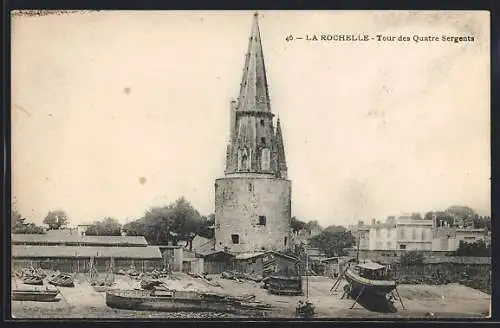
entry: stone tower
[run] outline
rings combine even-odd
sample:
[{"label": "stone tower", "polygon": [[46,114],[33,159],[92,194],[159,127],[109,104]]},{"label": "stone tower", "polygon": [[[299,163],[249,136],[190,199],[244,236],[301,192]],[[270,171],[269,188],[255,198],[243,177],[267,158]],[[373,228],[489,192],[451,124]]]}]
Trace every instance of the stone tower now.
[{"label": "stone tower", "polygon": [[230,134],[226,155],[225,176],[216,180],[215,187],[215,237],[217,250],[227,249],[236,253],[264,250],[282,250],[289,247],[290,239],[291,199],[291,183],[287,178],[287,168],[282,133],[279,118],[274,129],[273,120],[274,115],[271,111],[267,80],[257,14],[255,14],[241,83],[239,97],[230,103]]}]

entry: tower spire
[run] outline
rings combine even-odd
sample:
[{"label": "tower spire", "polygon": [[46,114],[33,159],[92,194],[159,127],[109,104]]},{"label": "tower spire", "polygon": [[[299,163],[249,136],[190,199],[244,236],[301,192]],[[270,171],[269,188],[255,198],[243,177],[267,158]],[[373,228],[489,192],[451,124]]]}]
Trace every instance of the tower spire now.
[{"label": "tower spire", "polygon": [[284,146],[282,132],[279,118],[277,119],[276,136],[275,134],[277,157],[278,169],[278,173],[279,171],[281,177],[286,179],[287,177],[287,167]]},{"label": "tower spire", "polygon": [[265,66],[258,19],[258,13],[255,12],[245,62],[240,90],[237,111],[251,111],[270,112],[270,103]]}]

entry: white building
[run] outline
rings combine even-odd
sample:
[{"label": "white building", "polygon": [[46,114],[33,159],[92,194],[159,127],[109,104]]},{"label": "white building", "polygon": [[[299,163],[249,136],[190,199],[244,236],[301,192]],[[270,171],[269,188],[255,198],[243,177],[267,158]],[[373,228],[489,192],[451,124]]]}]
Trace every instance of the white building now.
[{"label": "white building", "polygon": [[460,241],[470,242],[471,243],[480,240],[488,241],[488,233],[483,229],[460,228],[447,226],[443,227],[436,227],[433,220],[413,219],[409,216],[401,216],[398,218],[389,217],[385,222],[381,222],[373,220],[370,225],[360,225],[354,230],[359,244],[360,250],[410,250],[433,251],[454,251],[459,248]]}]

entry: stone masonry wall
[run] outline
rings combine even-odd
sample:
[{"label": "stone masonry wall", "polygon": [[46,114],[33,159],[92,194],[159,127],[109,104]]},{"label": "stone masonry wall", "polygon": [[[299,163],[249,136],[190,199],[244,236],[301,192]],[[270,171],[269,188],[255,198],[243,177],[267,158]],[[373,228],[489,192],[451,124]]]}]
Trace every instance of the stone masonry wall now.
[{"label": "stone masonry wall", "polygon": [[[237,253],[264,250],[282,250],[288,247],[290,243],[291,198],[291,181],[269,177],[250,177],[227,177],[216,180],[215,189],[215,228],[216,250],[222,250],[227,246],[231,252]],[[238,234],[240,243],[236,244],[232,242],[232,234]],[[259,225],[259,216],[266,216],[266,225]]]}]

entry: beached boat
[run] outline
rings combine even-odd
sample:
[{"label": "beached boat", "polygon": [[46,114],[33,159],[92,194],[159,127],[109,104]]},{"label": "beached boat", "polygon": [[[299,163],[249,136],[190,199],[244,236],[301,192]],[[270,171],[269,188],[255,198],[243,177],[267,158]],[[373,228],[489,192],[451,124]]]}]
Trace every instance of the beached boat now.
[{"label": "beached boat", "polygon": [[149,277],[145,277],[141,280],[140,284],[141,288],[145,290],[152,290],[156,287],[162,285],[163,283],[161,280],[155,279]]},{"label": "beached boat", "polygon": [[279,295],[303,295],[302,286],[302,278],[299,276],[297,276],[269,275],[271,276],[266,277],[265,282],[267,286],[268,291],[272,294]]},{"label": "beached boat", "polygon": [[155,289],[151,291],[145,290],[108,290],[106,293],[106,302],[107,306],[114,308],[139,310],[160,311],[196,311],[217,312],[234,313],[254,315],[264,315],[271,310],[271,306],[260,302],[256,302],[253,297],[240,298],[223,295],[208,293],[203,293],[192,291],[180,291],[160,289]]},{"label": "beached boat", "polygon": [[21,279],[24,284],[33,285],[43,285],[43,280],[41,277],[35,276],[23,276]]},{"label": "beached boat", "polygon": [[350,294],[356,297],[363,295],[380,296],[384,296],[396,289],[396,281],[389,278],[387,267],[374,262],[357,263],[346,269],[344,275],[350,286]]},{"label": "beached boat", "polygon": [[46,287],[19,287],[14,285],[12,289],[12,300],[17,301],[32,301],[49,302],[59,300],[55,297],[60,293],[58,289]]},{"label": "beached boat", "polygon": [[71,275],[67,273],[60,273],[56,275],[55,275],[49,279],[48,283],[55,286],[66,287],[74,287],[74,281],[72,275]]}]

